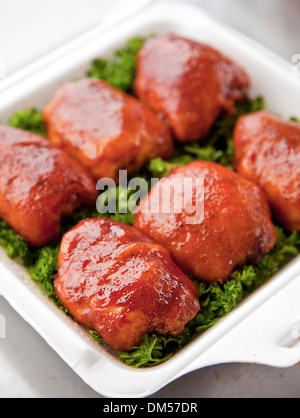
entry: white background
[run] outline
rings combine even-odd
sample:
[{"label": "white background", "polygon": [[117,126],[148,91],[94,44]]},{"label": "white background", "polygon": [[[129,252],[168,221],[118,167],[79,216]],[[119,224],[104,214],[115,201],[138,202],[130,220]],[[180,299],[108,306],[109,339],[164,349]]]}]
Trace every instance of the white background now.
[{"label": "white background", "polygon": [[[107,1],[97,0],[12,0],[8,1],[0,0],[1,9],[0,20],[0,55],[4,56],[6,61],[6,70],[9,74],[46,52],[97,24],[125,11],[134,2],[130,0]],[[0,338],[0,397],[5,398],[71,398],[96,398],[100,396],[87,386],[56,354],[27,323],[14,312],[4,299],[0,297],[0,316],[5,319],[6,338]],[[212,367],[192,373],[170,384],[152,397],[191,398],[276,397],[300,397],[300,367],[280,369],[254,365],[231,364]],[[293,55],[300,53],[300,0],[190,0],[185,3],[192,3],[207,10],[214,16],[260,42],[291,62]],[[4,335],[0,329],[0,337]]]}]

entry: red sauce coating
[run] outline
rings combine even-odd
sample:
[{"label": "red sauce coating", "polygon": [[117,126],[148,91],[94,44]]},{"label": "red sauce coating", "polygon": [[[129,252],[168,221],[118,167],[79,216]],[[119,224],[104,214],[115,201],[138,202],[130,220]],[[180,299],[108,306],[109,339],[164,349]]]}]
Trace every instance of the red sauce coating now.
[{"label": "red sauce coating", "polygon": [[[196,161],[185,166],[174,169],[171,174],[156,184],[145,199],[140,204],[138,212],[135,216],[134,226],[168,249],[176,264],[186,273],[192,273],[198,280],[207,282],[216,281],[223,283],[228,280],[234,268],[247,262],[256,263],[262,255],[269,252],[275,245],[277,238],[276,230],[271,220],[270,210],[265,196],[262,190],[253,183],[236,173],[218,164],[202,161]],[[167,213],[161,209],[161,188],[162,182],[170,181],[180,182],[187,178],[195,180],[193,188],[185,190],[184,199],[195,207],[197,202],[196,197],[199,192],[195,179],[204,178],[204,192],[202,200],[198,199],[198,205],[204,200],[204,216],[201,223],[188,223],[191,213],[190,208],[179,211],[178,208]],[[171,192],[171,208],[175,208],[182,196]]]},{"label": "red sauce coating", "polygon": [[166,119],[170,126],[177,140],[184,142],[199,140],[203,138],[222,111],[230,112],[234,111],[236,102],[246,98],[250,83],[248,76],[240,66],[210,46],[180,37],[173,34],[165,34],[148,40],[142,48],[138,56],[138,66],[134,89],[138,97]]},{"label": "red sauce coating", "polygon": [[84,79],[79,81],[65,84],[61,86],[51,101],[44,110],[43,115],[48,128],[48,135],[53,144],[63,149],[82,163],[93,175],[96,180],[107,177],[118,181],[118,170],[127,169],[129,174],[137,172],[154,157],[168,158],[172,155],[174,146],[169,129],[165,123],[150,109],[135,98],[112,87],[102,80]]},{"label": "red sauce coating", "polygon": [[191,280],[175,265],[166,249],[157,244],[133,227],[106,219],[101,218],[85,220],[80,223],[63,237],[59,257],[59,271],[54,283],[56,294],[63,304],[77,322],[90,329],[96,330],[110,348],[115,351],[128,351],[141,342],[143,334],[152,331],[164,334],[178,335],[183,331],[185,324],[195,316],[200,309],[197,289]]},{"label": "red sauce coating", "polygon": [[62,215],[71,215],[74,209],[82,203],[89,205],[95,204],[98,195],[94,181],[90,174],[74,160],[62,151],[52,146],[48,140],[38,135],[10,127],[0,126],[0,217],[6,221],[15,231],[31,244],[35,246],[42,246],[59,238],[60,224]]},{"label": "red sauce coating", "polygon": [[261,111],[244,117],[239,120],[234,133],[235,159],[234,165],[238,172],[247,178],[256,183],[265,191],[270,205],[273,212],[276,217],[287,230],[295,230],[300,231],[300,124],[293,122],[286,122],[267,111]]}]

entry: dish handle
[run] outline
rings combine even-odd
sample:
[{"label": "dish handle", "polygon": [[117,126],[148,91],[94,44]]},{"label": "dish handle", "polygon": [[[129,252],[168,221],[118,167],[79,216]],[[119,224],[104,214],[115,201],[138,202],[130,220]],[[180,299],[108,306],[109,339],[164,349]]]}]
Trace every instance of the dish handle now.
[{"label": "dish handle", "polygon": [[189,372],[208,366],[227,363],[250,363],[259,364],[282,368],[291,367],[300,363],[300,305],[299,301],[300,289],[300,274],[297,277],[257,308],[243,320],[236,325],[192,362],[188,367]]}]

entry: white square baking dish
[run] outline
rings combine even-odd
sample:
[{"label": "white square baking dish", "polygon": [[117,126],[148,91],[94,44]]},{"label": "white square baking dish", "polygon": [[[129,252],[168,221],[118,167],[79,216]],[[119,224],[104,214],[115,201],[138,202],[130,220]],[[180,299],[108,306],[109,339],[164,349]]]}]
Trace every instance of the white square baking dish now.
[{"label": "white square baking dish", "polygon": [[[300,286],[300,257],[293,261],[275,277],[240,304],[236,309],[162,365],[147,369],[133,369],[116,359],[103,347],[95,342],[84,329],[70,319],[47,299],[28,275],[22,266],[8,258],[4,250],[0,249],[0,293],[23,318],[29,323],[82,379],[99,394],[108,397],[142,398],[151,395],[172,381],[187,373],[206,366],[231,362],[256,363],[279,367],[290,367],[300,362],[300,306],[299,302]],[[243,36],[211,18],[197,8],[183,4],[157,3],[149,1],[147,6],[116,24],[94,29],[79,38],[75,42],[38,62],[23,74],[15,76],[13,82],[9,79],[0,85],[0,122],[5,123],[13,112],[28,107],[42,108],[49,101],[59,84],[84,75],[93,58],[109,55],[131,37],[171,31],[212,45],[245,67],[252,80],[251,95],[263,95],[270,110],[288,118],[292,115],[300,116],[300,80],[295,77],[289,64]]]}]

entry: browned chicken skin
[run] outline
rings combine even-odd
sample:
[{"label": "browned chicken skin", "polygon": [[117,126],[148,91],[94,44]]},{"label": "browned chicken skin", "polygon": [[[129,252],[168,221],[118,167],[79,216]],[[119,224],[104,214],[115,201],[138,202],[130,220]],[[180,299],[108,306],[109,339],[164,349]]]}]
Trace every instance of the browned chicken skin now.
[{"label": "browned chicken skin", "polygon": [[96,186],[93,179],[88,172],[61,150],[54,148],[47,139],[34,134],[10,127],[0,126],[0,217],[6,221],[15,231],[31,244],[35,246],[41,246],[59,238],[60,220],[63,215],[70,215],[81,202],[90,205],[96,204],[97,195]]},{"label": "browned chicken skin", "polygon": [[[156,184],[149,194],[141,203],[135,216],[134,226],[168,249],[175,262],[184,272],[193,274],[195,278],[205,282],[216,281],[222,283],[228,280],[235,266],[247,263],[256,263],[262,255],[269,252],[275,245],[277,238],[276,230],[271,220],[270,210],[265,197],[261,189],[238,174],[218,164],[202,161],[196,161],[185,166],[174,169],[171,174]],[[194,188],[186,189],[184,197],[185,201],[191,203],[190,207],[182,205],[182,210],[178,210],[178,202],[182,197],[178,190],[171,194],[171,211],[162,210],[162,196],[168,195],[166,189],[161,193],[163,182],[167,183],[169,190],[172,184],[179,184],[185,179],[193,179]],[[192,212],[190,208],[200,204],[204,200],[204,216],[201,222],[188,223]],[[195,181],[200,178],[204,178],[204,193],[201,199],[201,193]]]},{"label": "browned chicken skin", "polygon": [[108,219],[85,219],[63,237],[59,257],[59,271],[54,283],[57,296],[76,321],[89,329],[95,330],[113,351],[128,351],[141,342],[143,334],[153,331],[163,334],[179,335],[183,331],[185,324],[195,316],[200,309],[196,285],[173,263],[168,251],[134,228]]},{"label": "browned chicken skin", "polygon": [[84,166],[90,170],[96,180],[107,177],[114,179],[117,183],[119,170],[127,169],[129,174],[138,172],[141,167],[156,157],[169,158],[173,152],[173,142],[169,129],[165,123],[161,120],[147,107],[134,98],[112,87],[102,80],[84,79],[79,81],[62,85],[52,100],[44,110],[43,115],[48,128],[48,135],[53,144],[63,149],[81,162]]},{"label": "browned chicken skin", "polygon": [[277,218],[287,230],[295,230],[300,231],[300,124],[293,122],[286,122],[276,117],[267,111],[261,111],[244,117],[239,120],[234,133],[235,159],[235,167],[239,173],[256,183],[265,191],[272,210]]},{"label": "browned chicken skin", "polygon": [[167,120],[176,138],[180,141],[185,142],[202,139],[206,134],[216,119],[222,111],[233,112],[236,102],[245,98],[249,87],[249,78],[243,69],[228,58],[209,46],[171,34],[164,35],[149,39],[139,53],[138,58],[137,74],[134,87],[137,96]]}]

